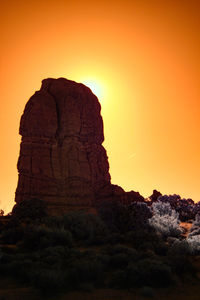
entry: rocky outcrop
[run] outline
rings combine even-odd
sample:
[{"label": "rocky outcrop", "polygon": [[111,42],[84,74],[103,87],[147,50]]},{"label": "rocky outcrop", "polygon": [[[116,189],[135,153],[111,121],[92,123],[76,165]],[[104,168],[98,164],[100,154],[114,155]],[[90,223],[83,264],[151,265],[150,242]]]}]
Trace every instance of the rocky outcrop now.
[{"label": "rocky outcrop", "polygon": [[55,79],[50,78],[43,80],[41,89],[32,96],[26,105],[20,124],[20,133],[22,137],[18,166],[19,178],[15,201],[18,203],[26,199],[34,198],[38,198],[46,200],[50,211],[65,212],[71,207],[92,207],[96,198],[100,195],[108,195],[116,191],[116,193],[122,193],[122,189],[116,188],[110,184],[110,179],[108,159],[102,143],[104,139],[102,118],[100,114],[101,107],[97,98],[87,86],[63,78]]}]

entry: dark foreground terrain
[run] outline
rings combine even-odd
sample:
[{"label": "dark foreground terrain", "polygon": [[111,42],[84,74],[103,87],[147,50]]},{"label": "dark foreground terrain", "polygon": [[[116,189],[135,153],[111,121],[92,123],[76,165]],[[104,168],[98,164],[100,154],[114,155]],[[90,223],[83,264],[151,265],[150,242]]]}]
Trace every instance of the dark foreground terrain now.
[{"label": "dark foreground terrain", "polygon": [[[178,213],[170,202],[166,201],[166,197],[162,196],[156,201],[141,202],[124,205],[114,199],[100,204],[96,207],[97,215],[81,212],[70,212],[63,216],[50,216],[46,214],[45,203],[41,200],[36,199],[24,201],[15,207],[10,216],[1,217],[0,231],[1,229],[0,242],[1,246],[0,259],[0,299],[66,299],[70,300],[77,299],[91,300],[95,299],[144,299],[148,298],[159,299],[183,299],[200,300],[200,258],[199,225],[199,213],[195,215],[193,220],[187,220],[191,215],[191,206],[188,210],[188,214]],[[188,233],[180,225],[180,217],[188,229]]]}]

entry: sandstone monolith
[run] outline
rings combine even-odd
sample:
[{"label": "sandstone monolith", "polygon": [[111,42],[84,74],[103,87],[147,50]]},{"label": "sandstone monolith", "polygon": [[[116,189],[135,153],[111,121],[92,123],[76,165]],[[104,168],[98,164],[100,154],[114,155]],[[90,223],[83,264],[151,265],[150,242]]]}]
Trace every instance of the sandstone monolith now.
[{"label": "sandstone monolith", "polygon": [[[109,166],[106,152],[102,144],[104,140],[103,127],[103,121],[100,113],[101,109],[100,104],[96,96],[92,93],[90,89],[82,84],[62,78],[56,79],[49,78],[42,81],[41,89],[34,94],[27,103],[20,122],[20,135],[22,136],[18,166],[19,177],[15,201],[18,203],[26,199],[35,198],[44,199],[47,203],[50,212],[64,213],[71,208],[92,207],[96,198],[102,194],[110,194],[114,189],[110,182]],[[118,192],[123,191],[119,187]]]}]

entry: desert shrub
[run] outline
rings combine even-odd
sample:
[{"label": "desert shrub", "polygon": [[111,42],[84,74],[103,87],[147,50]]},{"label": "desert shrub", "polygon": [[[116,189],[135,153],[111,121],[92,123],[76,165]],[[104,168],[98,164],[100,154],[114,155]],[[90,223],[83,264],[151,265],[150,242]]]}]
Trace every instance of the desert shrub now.
[{"label": "desert shrub", "polygon": [[2,211],[0,208],[0,233],[1,233],[5,226],[4,222],[6,218],[4,215],[3,209]]},{"label": "desert shrub", "polygon": [[195,217],[198,213],[200,216],[200,201],[196,203],[193,205],[193,211]]},{"label": "desert shrub", "polygon": [[176,209],[176,206],[177,208],[179,202],[181,199],[180,195],[174,194],[172,195],[162,195],[157,198],[158,201],[165,203],[169,203],[172,208],[172,209]]},{"label": "desert shrub", "polygon": [[168,246],[165,241],[161,238],[157,239],[159,240],[153,242],[153,247],[155,254],[159,255],[160,256],[165,256],[168,250]]},{"label": "desert shrub", "polygon": [[140,285],[158,286],[159,287],[168,286],[173,283],[173,279],[172,272],[171,268],[166,264],[158,259],[146,259],[139,261],[137,265],[138,271],[138,276],[140,281]]},{"label": "desert shrub", "polygon": [[71,247],[72,245],[72,237],[71,233],[67,230],[63,229],[53,229],[55,230],[50,230],[48,234],[47,235],[46,239],[48,240],[47,244],[49,245],[47,246],[54,246],[61,245]]},{"label": "desert shrub", "polygon": [[153,192],[151,196],[148,198],[151,200],[151,204],[152,203],[158,200],[158,197],[162,196],[162,195],[159,191],[155,190],[153,190]]},{"label": "desert shrub", "polygon": [[149,298],[153,298],[155,295],[155,290],[152,288],[148,286],[143,286],[141,289],[140,293],[142,297]]},{"label": "desert shrub", "polygon": [[154,259],[150,259],[146,259],[140,260],[137,262],[130,262],[124,270],[120,270],[112,274],[110,281],[110,286],[117,288],[130,288],[135,286],[140,287],[146,285],[153,287],[159,287],[168,286],[173,283],[173,277],[172,272],[170,266],[169,266],[156,258]]},{"label": "desert shrub", "polygon": [[168,251],[168,255],[173,256],[184,255],[188,255],[190,252],[190,248],[188,243],[187,240],[183,240],[175,239],[174,240],[170,246],[169,247]]},{"label": "desert shrub", "polygon": [[55,228],[59,229],[64,227],[64,223],[63,216],[47,216],[43,221],[46,226],[50,228]]},{"label": "desert shrub", "polygon": [[1,256],[0,261],[1,265],[10,263],[12,260],[12,255],[5,253],[1,252]]},{"label": "desert shrub", "polygon": [[150,208],[148,207],[146,203],[138,202],[140,203],[135,202],[134,204],[134,202],[126,208],[128,209],[130,216],[130,218],[132,222],[133,228],[138,229],[136,228],[140,228],[140,227],[148,224],[148,219],[152,217],[152,212]]},{"label": "desert shrub", "polygon": [[59,229],[53,229],[42,226],[29,226],[25,231],[23,240],[21,244],[21,247],[26,249],[29,250],[35,250],[49,247],[58,245],[69,246],[71,247],[72,243],[72,237],[70,232],[66,230],[62,229],[58,230]]},{"label": "desert shrub", "polygon": [[47,296],[57,294],[63,290],[68,288],[68,282],[64,279],[66,279],[62,271],[57,270],[41,269],[39,270],[37,269],[32,271],[31,277],[31,281],[32,283],[42,294]]},{"label": "desert shrub", "polygon": [[[104,267],[100,260],[94,254],[84,253],[72,249],[72,250],[67,247],[60,246],[56,246],[25,254],[9,255],[3,255],[0,261],[0,270],[2,275],[4,275],[19,279],[20,281],[30,283],[39,289],[44,294],[51,293],[49,294],[56,293],[69,289],[78,289],[80,285],[85,283],[92,284],[98,284],[104,281]],[[48,288],[49,284],[51,287]]]},{"label": "desert shrub", "polygon": [[33,267],[33,264],[31,260],[30,259],[26,259],[22,261],[18,260],[15,260],[14,256],[13,259],[6,267],[6,269],[7,275],[8,275],[22,282],[28,282],[28,277],[29,271],[30,273]]},{"label": "desert shrub", "polygon": [[190,251],[191,254],[200,254],[200,216],[198,213],[195,217],[195,219],[189,233],[187,238],[186,240],[188,244]]},{"label": "desert shrub", "polygon": [[198,228],[192,228],[194,229],[190,231],[188,235],[188,239],[189,238],[193,236],[200,235],[200,227]]},{"label": "desert shrub", "polygon": [[183,278],[188,274],[191,276],[195,276],[196,272],[196,269],[192,264],[190,260],[190,256],[184,253],[182,254],[179,253],[183,250],[179,251],[169,251],[167,258],[168,263],[170,266],[174,275],[175,273],[178,277]]},{"label": "desert shrub", "polygon": [[161,216],[169,215],[170,216],[175,214],[175,215],[178,219],[178,214],[176,214],[174,210],[172,208],[170,204],[170,203],[159,201],[155,202],[157,203],[153,203],[152,207],[153,213],[154,214]]},{"label": "desert shrub", "polygon": [[200,213],[200,207],[197,203],[196,205],[193,200],[189,198],[190,199],[181,199],[180,195],[173,194],[175,195],[166,195],[160,196],[156,199],[164,203],[168,203],[171,205],[172,209],[175,209],[179,214],[179,219],[183,222],[187,221],[191,219],[194,219],[196,214],[197,214],[199,210]]},{"label": "desert shrub", "polygon": [[149,224],[153,227],[154,227],[157,232],[161,234],[165,237],[172,236],[176,237],[180,235],[182,233],[182,229],[180,227],[179,215],[178,214],[174,209],[172,209],[169,203],[161,202],[163,201],[157,201],[159,202],[154,202],[152,206],[153,213],[153,217],[149,220]]},{"label": "desert shrub", "polygon": [[133,203],[129,205],[125,205],[120,202],[120,201],[113,199],[108,201],[105,201],[100,203],[98,208],[98,212],[103,221],[104,221],[109,229],[114,232],[126,233],[129,231],[135,230],[139,228],[147,226],[147,221],[152,215],[151,211],[146,204],[147,203],[133,202]]},{"label": "desert shrub", "polygon": [[169,246],[167,254],[167,258],[168,262],[172,269],[174,273],[181,277],[185,277],[185,274],[195,275],[196,271],[190,260],[190,256],[192,253],[191,249],[191,245],[189,244],[188,239],[178,240],[180,239],[174,239]]},{"label": "desert shrub", "polygon": [[127,283],[127,274],[126,270],[118,270],[111,274],[111,275],[109,279],[108,285],[113,288],[123,288],[121,289],[127,288],[128,284]]},{"label": "desert shrub", "polygon": [[57,229],[63,228],[66,230],[70,231],[73,237],[76,241],[83,242],[86,244],[98,244],[105,243],[108,235],[108,230],[105,225],[104,223],[99,217],[92,214],[87,214],[83,212],[71,212],[66,215],[62,217],[49,217],[45,219],[45,223],[48,227],[59,228]]},{"label": "desert shrub", "polygon": [[34,267],[33,261],[29,255],[20,253],[15,253],[17,254],[3,254],[0,260],[0,269],[1,275],[12,277],[16,280],[18,280],[21,282],[28,282],[29,275]]},{"label": "desert shrub", "polygon": [[81,288],[81,285],[87,283],[97,286],[102,285],[104,281],[105,277],[104,268],[103,264],[99,261],[94,259],[89,260],[83,257],[82,258],[74,257],[73,259],[69,260],[67,264],[64,265],[63,270],[63,271],[65,275],[65,280],[70,288],[71,289],[77,289]]},{"label": "desert shrub", "polygon": [[79,286],[79,290],[85,292],[90,293],[91,291],[92,293],[94,289],[94,285],[91,283],[81,283]]},{"label": "desert shrub", "polygon": [[13,227],[6,229],[3,230],[1,238],[2,242],[6,244],[15,244],[21,240],[23,239],[24,233],[24,228],[20,226],[16,226],[18,227]]},{"label": "desert shrub", "polygon": [[36,258],[39,253],[39,257],[43,258],[42,259],[42,260],[46,257],[51,257],[56,261],[57,259],[61,260],[65,260],[66,258],[70,257],[71,254],[73,254],[73,249],[72,249],[65,245],[64,246],[60,245],[56,245],[58,246],[51,246],[41,250],[41,251],[34,253],[36,256]]},{"label": "desert shrub", "polygon": [[189,246],[190,252],[192,254],[200,254],[200,234],[196,235],[192,235],[188,236],[186,240]]},{"label": "desert shrub", "polygon": [[193,201],[194,200],[188,199],[180,199],[176,208],[176,210],[179,214],[179,217],[182,222],[186,222],[187,221],[195,218],[195,214],[196,214],[194,207],[195,209],[195,205]]},{"label": "desert shrub", "polygon": [[102,253],[99,253],[97,257],[97,260],[103,265],[105,270],[108,270],[109,268],[110,259],[110,255]]},{"label": "desert shrub", "polygon": [[102,248],[102,252],[110,255],[113,255],[121,253],[125,253],[132,256],[133,257],[137,256],[138,255],[137,250],[131,247],[126,246],[121,244],[117,244],[112,246],[108,245]]},{"label": "desert shrub", "polygon": [[77,261],[75,261],[71,267],[71,268],[76,269],[79,279],[80,282],[98,282],[104,279],[104,270],[103,266],[100,262],[93,260],[94,261],[81,260]]},{"label": "desert shrub", "polygon": [[102,249],[102,252],[107,255],[109,255],[109,267],[112,268],[123,268],[127,266],[130,261],[135,261],[138,259],[139,255],[137,251],[133,248],[122,245],[115,245],[113,246],[108,246]]},{"label": "desert shrub", "polygon": [[16,204],[13,208],[12,212],[11,221],[15,221],[19,222],[28,223],[42,220],[47,214],[46,211],[46,202],[40,199],[34,198],[32,199],[28,199]]},{"label": "desert shrub", "polygon": [[129,256],[127,254],[123,253],[119,253],[114,255],[110,258],[110,262],[109,266],[112,268],[119,268],[117,269],[123,268],[127,266],[129,262]]},{"label": "desert shrub", "polygon": [[140,251],[146,251],[147,249],[155,251],[163,251],[166,246],[161,236],[157,234],[155,228],[148,224],[140,228],[137,228],[137,230],[133,230],[128,232],[124,235],[124,242],[127,243],[131,244],[134,248]]},{"label": "desert shrub", "polygon": [[98,209],[98,213],[101,218],[105,223],[110,230],[116,232],[120,231],[125,233],[130,226],[129,221],[130,223],[130,221],[128,217],[128,210],[127,210],[125,205],[123,205],[118,201],[117,201],[113,199],[112,200],[104,201],[99,204]]},{"label": "desert shrub", "polygon": [[198,232],[200,228],[200,214],[197,214],[195,217],[195,219],[190,230],[189,235],[196,235],[191,233],[195,232]]},{"label": "desert shrub", "polygon": [[67,290],[79,289],[83,290],[87,285],[92,287],[94,285],[98,287],[103,284],[105,277],[105,271],[107,263],[106,255],[103,255],[92,250],[83,251],[79,251],[75,249],[71,249],[65,246],[55,246],[24,253],[21,253],[13,255],[3,254],[0,258],[0,271],[2,275],[12,277],[26,283],[31,284],[40,290],[44,294],[48,294],[58,293]]}]

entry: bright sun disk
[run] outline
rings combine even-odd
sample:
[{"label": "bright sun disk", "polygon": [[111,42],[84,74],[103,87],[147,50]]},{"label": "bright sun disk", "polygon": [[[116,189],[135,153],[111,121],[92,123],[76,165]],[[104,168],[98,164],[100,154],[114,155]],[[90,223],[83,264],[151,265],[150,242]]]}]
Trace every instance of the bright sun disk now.
[{"label": "bright sun disk", "polygon": [[95,95],[96,95],[99,100],[102,100],[103,96],[103,91],[101,86],[94,80],[83,80],[82,83],[90,88]]}]

